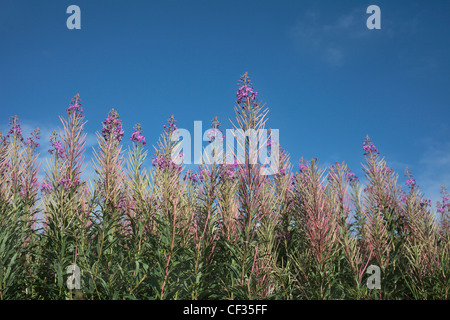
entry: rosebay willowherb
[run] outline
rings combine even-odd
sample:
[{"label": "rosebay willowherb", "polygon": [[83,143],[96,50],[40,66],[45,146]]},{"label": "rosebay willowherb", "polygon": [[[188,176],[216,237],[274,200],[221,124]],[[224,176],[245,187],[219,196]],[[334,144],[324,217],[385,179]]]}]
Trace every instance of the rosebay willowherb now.
[{"label": "rosebay willowherb", "polygon": [[[268,109],[258,100],[258,96],[246,72],[240,79],[236,96],[235,118],[228,133],[216,117],[206,135],[208,148],[195,148],[198,169],[186,170],[177,157],[187,159],[190,152],[181,139],[175,117],[171,116],[155,146],[150,167],[145,166],[152,138],[145,137],[144,127],[137,123],[130,135],[125,133],[118,112],[112,108],[99,128],[91,162],[85,164],[85,118],[79,95],[74,97],[61,120],[61,128],[51,133],[49,150],[50,156],[42,171],[37,153],[39,134],[38,128],[25,140],[17,115],[11,118],[8,134],[0,136],[0,299],[362,299],[448,299],[450,284],[449,224],[450,196],[442,186],[442,201],[435,210],[419,189],[419,183],[408,168],[406,186],[398,185],[398,175],[388,165],[368,135],[362,145],[364,177],[358,177],[343,163],[336,163],[328,168],[320,167],[318,159],[300,160],[298,167],[291,164],[290,156],[281,144],[276,131],[266,127]],[[265,139],[252,139],[252,133],[266,133]],[[270,163],[277,168],[268,174],[262,174]],[[128,150],[121,149],[125,139],[132,143]],[[90,163],[92,175],[86,178],[85,169]],[[223,144],[228,138],[234,142],[228,146]],[[260,160],[265,154],[270,161]]]}]

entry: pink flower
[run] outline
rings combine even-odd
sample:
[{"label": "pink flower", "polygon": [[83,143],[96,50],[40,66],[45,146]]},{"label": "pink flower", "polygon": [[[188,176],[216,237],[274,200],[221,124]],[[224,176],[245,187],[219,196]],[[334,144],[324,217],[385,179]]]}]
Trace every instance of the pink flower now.
[{"label": "pink flower", "polygon": [[246,85],[242,85],[238,90],[236,94],[237,98],[238,98],[237,103],[240,104],[244,98],[248,97],[251,100],[255,100],[258,93],[253,91],[253,87],[250,87]]},{"label": "pink flower", "polygon": [[45,182],[44,181],[41,185],[41,189],[40,189],[42,193],[49,193],[52,189],[53,191],[53,189],[52,185],[49,184]]},{"label": "pink flower", "polygon": [[369,136],[368,135],[363,143],[363,145],[364,155],[375,154],[379,154],[378,150],[374,144],[372,142]]},{"label": "pink flower", "polygon": [[50,142],[50,144],[52,148],[47,151],[51,154],[52,154],[55,152],[58,158],[63,159],[65,153],[63,148],[61,142],[57,140],[58,135],[57,135],[56,131],[53,131],[51,135]]},{"label": "pink flower", "polygon": [[300,173],[301,172],[306,171],[308,168],[304,163],[300,163],[299,166]]},{"label": "pink flower", "polygon": [[143,131],[141,126],[138,122],[134,128],[135,131],[132,134],[130,140],[137,143],[141,143],[142,141],[142,145],[146,146],[145,137],[142,135]]},{"label": "pink flower", "polygon": [[102,134],[106,142],[111,137],[119,142],[121,142],[124,132],[122,128],[122,125],[117,112],[113,109],[108,113],[108,117],[104,120],[103,125]]}]

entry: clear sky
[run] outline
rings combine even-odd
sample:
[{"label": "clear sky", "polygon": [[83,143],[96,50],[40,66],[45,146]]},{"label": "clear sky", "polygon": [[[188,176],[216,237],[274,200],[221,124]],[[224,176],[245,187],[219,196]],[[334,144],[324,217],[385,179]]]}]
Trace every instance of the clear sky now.
[{"label": "clear sky", "polygon": [[[95,133],[111,108],[118,110],[127,138],[131,135],[133,124],[141,122],[151,152],[167,119],[174,113],[179,127],[193,131],[194,120],[201,120],[205,129],[216,114],[224,129],[230,128],[229,119],[233,118],[238,78],[248,71],[260,100],[270,108],[268,126],[279,129],[281,145],[289,152],[296,170],[300,156],[308,160],[316,156],[323,165],[344,160],[354,172],[361,176],[362,142],[368,133],[389,164],[399,173],[401,183],[405,182],[404,169],[408,165],[428,197],[438,201],[441,183],[450,184],[450,1],[378,1],[216,0],[103,1],[97,0],[46,1],[0,0],[0,130],[6,132],[9,117],[16,114],[22,122],[25,136],[37,125],[41,128],[41,157],[45,165],[50,131],[60,125],[59,119],[76,93],[80,93],[86,118],[89,148],[95,145]],[[66,8],[73,3],[81,8],[81,30],[68,30]],[[381,30],[368,30],[366,8],[373,3],[381,8]]]}]

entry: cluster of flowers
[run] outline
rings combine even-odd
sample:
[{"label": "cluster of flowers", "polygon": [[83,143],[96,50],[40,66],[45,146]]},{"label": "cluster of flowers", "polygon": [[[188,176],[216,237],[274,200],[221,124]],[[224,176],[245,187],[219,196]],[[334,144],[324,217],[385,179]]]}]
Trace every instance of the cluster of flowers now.
[{"label": "cluster of flowers", "polygon": [[189,179],[188,180],[194,183],[197,183],[199,178],[197,174],[191,171],[188,171],[183,179],[185,180]]},{"label": "cluster of flowers", "polygon": [[21,141],[23,141],[23,133],[20,124],[19,125],[17,116],[12,116],[8,125],[11,128],[6,136],[6,138],[8,138],[12,135],[16,137]]},{"label": "cluster of flowers", "polygon": [[416,180],[414,179],[412,174],[409,168],[407,166],[405,170],[405,175],[408,179],[405,184],[411,188],[413,188],[417,186]]},{"label": "cluster of flowers", "polygon": [[440,213],[444,213],[446,207],[450,209],[450,202],[448,202],[450,199],[450,197],[448,196],[444,196],[442,199],[442,203],[440,208],[439,208],[436,210]]},{"label": "cluster of flowers", "polygon": [[364,140],[363,145],[364,155],[373,154],[379,154],[378,150],[374,144],[371,141],[369,137],[366,137],[365,142]]},{"label": "cluster of flowers", "polygon": [[206,168],[202,168],[198,173],[197,175],[200,180],[203,180],[210,176],[211,176],[211,175],[210,171]]},{"label": "cluster of flowers", "polygon": [[221,166],[220,178],[224,180],[232,180],[236,178],[236,169],[238,165],[236,161],[235,160],[233,164],[225,164]]},{"label": "cluster of flowers", "polygon": [[58,187],[59,186],[63,186],[64,189],[70,189],[72,186],[72,182],[70,178],[61,178],[57,180]]},{"label": "cluster of flowers", "polygon": [[77,114],[76,115],[81,117],[83,113],[83,109],[81,106],[79,94],[77,94],[72,100],[69,106],[66,111],[67,111],[67,114],[70,115],[73,113]]},{"label": "cluster of flowers", "polygon": [[[358,178],[355,173],[353,173],[350,169],[346,169],[344,175],[345,173],[345,177],[346,181],[350,183],[359,181],[358,180]],[[330,170],[334,171],[336,168],[340,168],[341,166],[337,161],[336,164],[331,166]],[[329,180],[329,181],[333,179],[333,177],[332,175],[328,175],[327,180]],[[306,166],[304,166],[303,170],[300,167],[300,171],[306,170]]]},{"label": "cluster of flowers", "polygon": [[168,120],[168,125],[163,125],[164,130],[165,129],[168,129],[169,132],[173,132],[177,130],[178,128],[176,124],[175,125],[176,119],[175,121],[173,114]]},{"label": "cluster of flowers", "polygon": [[130,140],[137,143],[141,143],[142,141],[142,145],[146,146],[145,137],[141,134],[143,134],[143,131],[141,126],[139,123],[135,125],[134,130],[134,131],[131,136]]},{"label": "cluster of flowers", "polygon": [[121,142],[124,132],[122,128],[122,125],[117,112],[113,109],[108,113],[108,117],[104,120],[103,124],[102,135],[104,137],[105,141],[108,141],[111,137],[119,142]]},{"label": "cluster of flowers", "polygon": [[299,164],[299,168],[300,172],[303,172],[307,170],[308,168],[306,164],[302,162]]},{"label": "cluster of flowers", "polygon": [[256,99],[257,94],[258,93],[253,91],[253,87],[250,87],[246,85],[242,85],[238,90],[236,94],[238,100],[237,101],[238,104],[240,104],[244,98],[248,97],[252,101]]},{"label": "cluster of flowers", "polygon": [[52,185],[47,183],[48,182],[43,182],[40,189],[42,193],[48,193],[53,190],[53,189]]},{"label": "cluster of flowers", "polygon": [[425,199],[421,201],[420,204],[421,207],[431,207],[431,199]]},{"label": "cluster of flowers", "polygon": [[36,128],[32,133],[30,137],[28,137],[26,142],[24,143],[34,149],[35,148],[40,146],[40,144],[35,142],[41,137],[39,136],[40,132],[39,128]]},{"label": "cluster of flowers", "polygon": [[[72,182],[73,181],[69,178],[58,178],[56,182],[58,187],[62,187],[64,190],[68,190],[78,185],[79,183],[78,179],[76,179]],[[40,189],[42,193],[48,193],[55,189],[53,187],[50,183],[44,181],[41,185]]]},{"label": "cluster of flowers", "polygon": [[393,169],[388,166],[384,166],[382,170],[383,170],[383,173],[388,174],[393,173]]},{"label": "cluster of flowers", "polygon": [[417,185],[416,180],[412,178],[411,178],[407,180],[405,184],[408,186],[413,188],[414,187]]},{"label": "cluster of flowers", "polygon": [[406,195],[402,195],[400,198],[400,200],[401,202],[406,203],[408,201],[408,197]]},{"label": "cluster of flowers", "polygon": [[351,172],[350,168],[349,170],[348,168],[345,173],[346,179],[349,183],[355,182],[358,181],[358,178],[355,173]]},{"label": "cluster of flowers", "polygon": [[220,128],[221,124],[220,123],[217,119],[217,117],[216,117],[211,121],[211,125],[212,129],[208,131],[207,136],[209,140],[209,143],[211,143],[215,141],[216,137],[219,137],[221,143],[224,139],[223,135],[223,131]]},{"label": "cluster of flowers", "polygon": [[207,134],[207,139],[208,137],[209,141],[210,144],[214,142],[217,136],[219,138],[219,142],[223,142],[224,138],[223,135],[223,131],[219,129],[215,128],[209,130]]},{"label": "cluster of flowers", "polygon": [[51,154],[52,154],[55,152],[58,158],[63,159],[64,157],[64,149],[63,149],[61,141],[58,141],[57,139],[57,135],[56,131],[53,131],[51,135],[50,142],[50,144],[52,148],[47,151]]},{"label": "cluster of flowers", "polygon": [[153,166],[158,168],[161,169],[168,169],[177,171],[181,171],[182,167],[178,165],[171,160],[170,160],[163,156],[158,156],[157,158],[153,157],[152,164]]}]

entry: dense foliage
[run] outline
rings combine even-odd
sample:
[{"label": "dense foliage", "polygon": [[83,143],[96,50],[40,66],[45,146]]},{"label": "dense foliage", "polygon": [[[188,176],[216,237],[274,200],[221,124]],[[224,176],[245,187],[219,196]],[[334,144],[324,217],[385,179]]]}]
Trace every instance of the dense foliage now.
[{"label": "dense foliage", "polygon": [[[442,201],[435,210],[421,192],[411,172],[406,168],[407,181],[405,188],[397,184],[397,175],[386,163],[368,136],[363,143],[365,177],[363,183],[341,162],[326,168],[321,167],[316,158],[308,162],[301,159],[295,173],[287,152],[280,147],[278,173],[271,176],[261,174],[262,164],[250,162],[247,152],[244,163],[224,164],[204,161],[197,172],[187,171],[170,157],[181,145],[171,137],[178,131],[174,117],[170,118],[156,147],[151,170],[143,167],[148,153],[142,127],[138,124],[131,136],[132,146],[125,154],[121,146],[124,134],[117,110],[111,110],[103,123],[93,155],[95,175],[91,180],[83,179],[85,146],[84,117],[80,97],[76,95],[61,120],[62,128],[52,133],[50,151],[52,157],[45,169],[45,179],[39,179],[38,155],[36,151],[39,129],[35,130],[28,139],[23,139],[18,117],[11,117],[9,133],[4,137],[0,132],[0,299],[360,299],[448,299],[450,284],[449,225],[450,196],[442,185]],[[237,94],[235,129],[265,129],[267,110],[258,100],[248,76],[243,74]],[[370,264],[381,269],[381,289],[369,289],[366,284]],[[67,284],[71,265],[77,265],[81,273],[81,286],[72,290]],[[238,143],[248,150],[249,139],[236,137]],[[220,123],[214,118],[211,126],[220,132]],[[275,142],[269,138],[266,147],[270,150]]]}]

